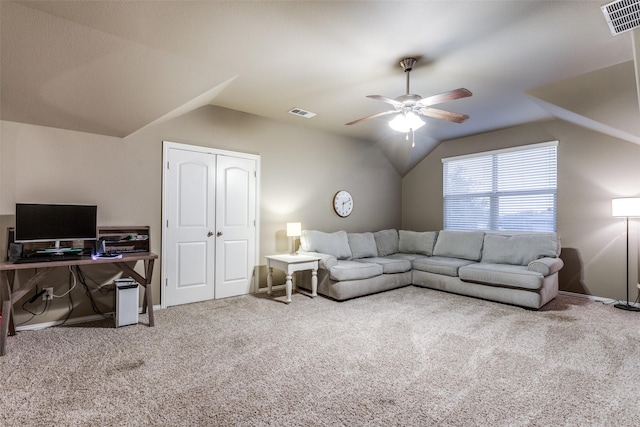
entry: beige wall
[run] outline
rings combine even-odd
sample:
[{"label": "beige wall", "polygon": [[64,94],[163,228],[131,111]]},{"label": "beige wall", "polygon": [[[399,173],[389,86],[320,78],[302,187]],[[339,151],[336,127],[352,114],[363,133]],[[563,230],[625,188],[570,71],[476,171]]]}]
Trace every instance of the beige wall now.
[{"label": "beige wall", "polygon": [[[288,253],[290,244],[284,233],[286,222],[301,221],[303,227],[329,231],[341,229],[352,231],[374,230],[401,226],[401,178],[380,150],[373,144],[289,125],[213,106],[207,106],[171,121],[144,130],[126,139],[122,139],[2,121],[1,179],[0,226],[12,225],[15,202],[70,203],[94,203],[98,205],[99,225],[151,225],[152,251],[161,254],[161,212],[162,140],[256,154],[261,156],[260,256],[278,253]],[[350,217],[343,220],[333,213],[331,199],[338,189],[348,189],[354,197],[356,207]],[[31,323],[50,321],[66,315],[66,301],[54,301],[57,305],[51,308],[49,316],[37,316]],[[81,292],[74,301],[82,305],[74,311],[74,316],[92,314],[86,299]],[[159,304],[160,263],[156,263],[153,283],[154,303]],[[28,318],[27,314],[18,312],[17,323]],[[60,286],[66,289],[66,276],[62,274]],[[264,287],[264,267],[259,277]],[[6,244],[3,230],[3,255]],[[95,272],[102,277],[109,272]],[[20,303],[14,306],[19,311]]]},{"label": "beige wall", "polygon": [[[445,142],[435,150],[403,179],[402,200],[402,228],[421,230],[437,230],[442,228],[442,158],[533,143],[558,140],[558,199],[557,230],[561,237],[563,246],[562,257],[566,265],[560,275],[560,285],[562,290],[615,299],[625,299],[625,255],[626,245],[624,220],[611,217],[611,198],[640,196],[640,146],[595,132],[558,120],[545,122],[526,125]],[[638,228],[640,221],[630,220],[630,298],[634,300],[637,293]]]}]

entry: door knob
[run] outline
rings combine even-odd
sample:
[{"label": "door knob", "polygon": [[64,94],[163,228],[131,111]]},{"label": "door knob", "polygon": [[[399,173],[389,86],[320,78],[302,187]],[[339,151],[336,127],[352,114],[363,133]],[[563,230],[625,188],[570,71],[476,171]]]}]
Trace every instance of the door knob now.
[{"label": "door knob", "polygon": [[207,233],[207,237],[211,237],[213,234],[214,233],[210,231]]},{"label": "door knob", "polygon": [[223,235],[223,233],[219,231],[215,234],[218,236],[218,237]]}]

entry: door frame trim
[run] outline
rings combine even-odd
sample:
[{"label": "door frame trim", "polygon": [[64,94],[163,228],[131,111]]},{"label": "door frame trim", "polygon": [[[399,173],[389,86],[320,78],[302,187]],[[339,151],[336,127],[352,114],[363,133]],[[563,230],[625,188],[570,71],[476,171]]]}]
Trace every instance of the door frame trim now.
[{"label": "door frame trim", "polygon": [[259,280],[257,268],[259,267],[260,242],[259,238],[260,234],[260,196],[261,182],[260,155],[219,149],[208,147],[174,142],[163,140],[163,146],[162,169],[162,189],[161,256],[160,308],[166,308],[166,292],[164,291],[167,281],[165,267],[166,242],[167,212],[166,202],[167,204],[166,186],[169,152],[169,150],[174,149],[241,158],[253,160],[256,162],[256,190],[255,195],[256,201],[255,247],[255,254],[250,293],[256,293],[259,287],[258,279]]}]

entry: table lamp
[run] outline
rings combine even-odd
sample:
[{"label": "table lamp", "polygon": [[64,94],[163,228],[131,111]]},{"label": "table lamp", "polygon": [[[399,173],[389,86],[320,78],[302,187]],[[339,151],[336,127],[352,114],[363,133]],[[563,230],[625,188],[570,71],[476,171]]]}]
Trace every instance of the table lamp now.
[{"label": "table lamp", "polygon": [[295,249],[295,237],[300,237],[301,235],[301,223],[299,222],[294,222],[292,223],[287,223],[286,226],[286,231],[287,237],[291,237],[292,239],[292,250],[291,255],[296,255],[297,251]]},{"label": "table lamp", "polygon": [[626,282],[625,280],[626,288],[626,303],[620,303],[613,305],[617,308],[630,311],[640,311],[640,308],[630,304],[629,301],[629,217],[640,217],[640,198],[618,198],[616,199],[612,199],[612,215],[615,217],[624,217],[626,224]]}]

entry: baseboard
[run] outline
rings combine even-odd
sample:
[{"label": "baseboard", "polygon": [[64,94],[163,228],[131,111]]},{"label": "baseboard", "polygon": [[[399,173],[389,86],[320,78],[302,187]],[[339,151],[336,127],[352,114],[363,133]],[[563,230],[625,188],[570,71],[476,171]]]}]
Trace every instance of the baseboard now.
[{"label": "baseboard", "polygon": [[[624,301],[616,300],[608,298],[588,295],[566,291],[559,291],[559,294],[565,295],[573,297],[582,298],[587,299],[593,301],[600,302],[607,305],[611,305],[617,303],[624,303]],[[640,308],[640,304],[632,302],[628,305],[634,306]]]},{"label": "baseboard", "polygon": [[571,292],[567,291],[559,291],[559,294],[565,295],[573,297],[588,299],[592,301],[603,302],[601,303],[609,304],[619,302],[616,300],[614,300],[607,298],[584,294]]},{"label": "baseboard", "polygon": [[[71,318],[65,321],[61,320],[19,326],[15,327],[17,332],[24,331],[32,331],[39,330],[63,324],[68,325],[72,325],[85,323],[104,319],[105,317],[97,314],[75,318]],[[106,318],[113,318],[114,312],[106,313],[105,314]],[[153,306],[154,311],[161,309],[161,305]],[[139,314],[143,310],[139,307]]]}]

